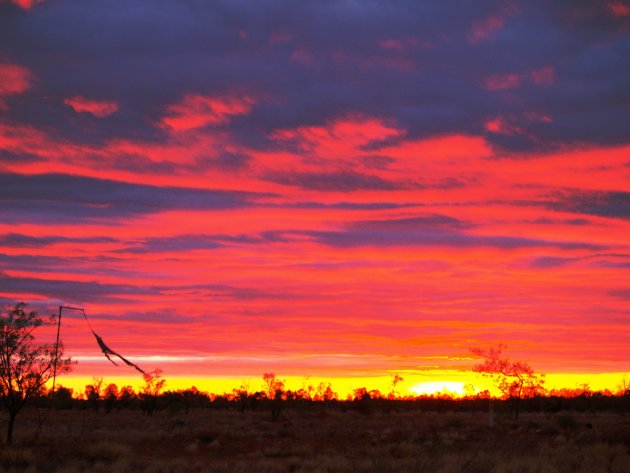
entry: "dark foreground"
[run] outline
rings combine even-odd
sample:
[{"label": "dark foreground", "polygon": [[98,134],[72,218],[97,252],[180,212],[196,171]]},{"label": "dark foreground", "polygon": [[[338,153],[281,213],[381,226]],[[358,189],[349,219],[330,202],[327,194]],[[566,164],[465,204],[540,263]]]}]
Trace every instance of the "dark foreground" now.
[{"label": "dark foreground", "polygon": [[[630,472],[630,416],[611,413],[524,413],[517,423],[506,414],[498,415],[493,430],[488,427],[487,414],[479,412],[424,412],[420,411],[364,412],[319,407],[315,409],[282,411],[279,421],[272,423],[268,411],[249,411],[194,409],[187,414],[159,412],[150,418],[138,411],[102,412],[70,410],[23,412],[16,426],[14,446],[0,446],[0,471],[31,472],[80,472],[101,473],[134,472],[493,472],[589,472]],[[0,426],[7,425],[3,417]]]}]

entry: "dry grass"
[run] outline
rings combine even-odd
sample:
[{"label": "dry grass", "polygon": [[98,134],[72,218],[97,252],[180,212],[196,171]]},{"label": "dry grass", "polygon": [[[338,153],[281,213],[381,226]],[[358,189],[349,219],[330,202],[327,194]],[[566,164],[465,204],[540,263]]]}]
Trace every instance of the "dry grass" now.
[{"label": "dry grass", "polygon": [[264,411],[240,413],[232,411],[199,410],[179,415],[160,413],[151,418],[134,411],[107,414],[76,411],[55,411],[39,430],[36,412],[25,412],[16,427],[14,447],[0,446],[0,471],[67,473],[88,471],[92,473],[153,472],[163,473],[192,472],[484,472],[544,473],[549,472],[630,472],[630,418],[614,414],[527,414],[517,423],[506,417],[499,417],[494,429],[488,429],[486,416],[480,413],[376,412],[366,415],[353,411],[315,409],[306,411],[284,410],[279,422],[272,423],[270,413]]}]

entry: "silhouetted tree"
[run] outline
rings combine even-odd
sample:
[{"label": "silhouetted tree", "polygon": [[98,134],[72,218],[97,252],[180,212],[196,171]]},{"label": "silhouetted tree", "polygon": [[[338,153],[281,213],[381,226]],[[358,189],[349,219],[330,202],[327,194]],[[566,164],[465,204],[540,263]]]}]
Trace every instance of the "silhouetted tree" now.
[{"label": "silhouetted tree", "polygon": [[136,394],[131,386],[123,386],[119,392],[118,399],[118,403],[121,408],[130,408],[136,402],[138,398]]},{"label": "silhouetted tree", "polygon": [[231,397],[237,404],[237,408],[239,412],[245,412],[249,407],[249,387],[247,383],[244,383],[238,388],[233,389]]},{"label": "silhouetted tree", "polygon": [[[58,374],[69,372],[71,368],[71,359],[63,359],[63,348],[60,342],[58,351],[53,344],[36,345],[33,331],[45,323],[36,311],[25,312],[26,304],[22,302],[17,304],[4,315],[0,315],[0,397],[9,414],[6,442],[12,444],[13,427],[17,416],[29,399],[41,393],[45,384],[53,375],[53,369],[56,364]],[[51,316],[50,323],[55,323],[55,316]]]},{"label": "silhouetted tree", "polygon": [[55,392],[49,391],[48,393],[48,397],[54,405],[56,409],[70,409],[73,404],[73,389],[62,386],[57,386]]},{"label": "silhouetted tree", "polygon": [[265,393],[268,399],[272,400],[276,398],[276,393],[279,389],[282,392],[284,389],[284,382],[276,377],[272,371],[271,373],[264,373],[263,378],[265,385]]},{"label": "silhouetted tree", "polygon": [[397,389],[397,385],[405,379],[403,378],[397,374],[395,374],[392,380],[390,393],[388,395],[388,399],[392,400],[397,398],[398,396],[399,398],[399,393]]},{"label": "silhouetted tree", "polygon": [[483,362],[474,366],[472,370],[490,378],[505,397],[510,398],[515,400],[515,419],[518,419],[519,413],[519,405],[522,397],[529,397],[543,393],[544,375],[537,375],[527,363],[519,361],[512,361],[507,358],[502,358],[501,353],[507,347],[504,345],[500,345],[495,348],[484,349],[478,348],[471,349],[472,353],[482,358]]},{"label": "silhouetted tree", "polygon": [[152,372],[143,374],[143,376],[145,383],[140,394],[140,398],[142,401],[143,410],[148,416],[152,416],[156,408],[159,395],[166,384],[166,380],[162,378],[162,370],[157,369]]},{"label": "silhouetted tree", "polygon": [[194,386],[181,392],[183,400],[185,405],[185,410],[187,414],[190,408],[195,407],[207,407],[210,403],[210,397],[207,393],[200,391]]},{"label": "silhouetted tree", "polygon": [[334,400],[338,400],[338,394],[334,391],[333,390],[331,384],[329,383],[320,395],[320,400],[321,400],[328,403],[329,402]]},{"label": "silhouetted tree", "polygon": [[281,389],[277,389],[274,397],[271,403],[272,403],[271,411],[272,415],[272,423],[279,419],[282,408],[282,400],[283,392]]},{"label": "silhouetted tree", "polygon": [[93,383],[85,386],[85,396],[88,406],[96,412],[99,410],[100,404],[103,381],[103,378],[93,377]]},{"label": "silhouetted tree", "polygon": [[108,413],[112,411],[118,400],[118,386],[114,383],[110,383],[105,389],[103,394],[104,406],[105,412]]}]

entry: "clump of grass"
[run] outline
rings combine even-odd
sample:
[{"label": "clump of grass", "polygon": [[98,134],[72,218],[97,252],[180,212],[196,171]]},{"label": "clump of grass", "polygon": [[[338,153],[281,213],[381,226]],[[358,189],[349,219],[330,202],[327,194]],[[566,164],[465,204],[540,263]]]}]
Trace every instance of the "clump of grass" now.
[{"label": "clump of grass", "polygon": [[459,471],[463,473],[490,473],[495,471],[495,464],[490,458],[484,457],[472,457],[464,460],[461,466]]},{"label": "clump of grass", "polygon": [[446,419],[444,426],[447,429],[451,429],[460,430],[464,428],[465,426],[464,420],[460,418],[455,416],[451,416]]},{"label": "clump of grass", "polygon": [[2,450],[0,453],[0,466],[3,471],[22,471],[35,468],[35,456],[32,450],[21,448],[11,448],[13,449]]},{"label": "clump of grass", "polygon": [[171,423],[172,428],[175,429],[180,429],[184,428],[186,424],[185,420],[184,420],[180,418],[175,418]]},{"label": "clump of grass", "polygon": [[219,436],[216,432],[206,430],[202,430],[197,432],[196,432],[194,438],[199,442],[205,445],[207,445],[211,444],[217,440]]},{"label": "clump of grass", "polygon": [[84,453],[86,459],[93,463],[114,463],[117,459],[129,455],[130,451],[129,447],[108,441],[101,441],[92,444],[87,447]]},{"label": "clump of grass", "polygon": [[568,414],[564,414],[562,415],[558,415],[556,418],[559,426],[564,429],[568,429],[573,430],[577,429],[579,425],[576,419],[572,415]]},{"label": "clump of grass", "polygon": [[531,430],[537,430],[541,428],[541,424],[535,421],[531,420],[527,423],[526,427]]}]

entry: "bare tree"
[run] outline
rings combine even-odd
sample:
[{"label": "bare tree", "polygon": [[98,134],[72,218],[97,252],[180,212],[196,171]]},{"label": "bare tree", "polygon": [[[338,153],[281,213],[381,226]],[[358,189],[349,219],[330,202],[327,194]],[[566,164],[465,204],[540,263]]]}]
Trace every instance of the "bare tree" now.
[{"label": "bare tree", "polygon": [[519,413],[519,406],[521,398],[534,396],[543,392],[544,374],[535,374],[530,365],[520,361],[512,361],[507,358],[501,358],[502,351],[507,348],[504,344],[496,347],[487,349],[477,348],[470,349],[472,353],[482,358],[483,362],[474,366],[472,370],[491,379],[498,389],[503,393],[506,398],[514,399],[515,403],[515,419],[518,419]]},{"label": "bare tree", "polygon": [[[22,302],[17,304],[4,315],[0,315],[0,397],[9,414],[6,442],[12,444],[14,424],[17,416],[29,399],[42,391],[46,383],[53,375],[53,369],[56,365],[57,373],[69,372],[71,368],[71,359],[63,359],[63,347],[61,343],[56,348],[54,344],[37,345],[33,333],[35,329],[46,324],[36,311],[25,312],[26,304]],[[55,323],[54,314],[49,322]]]}]

